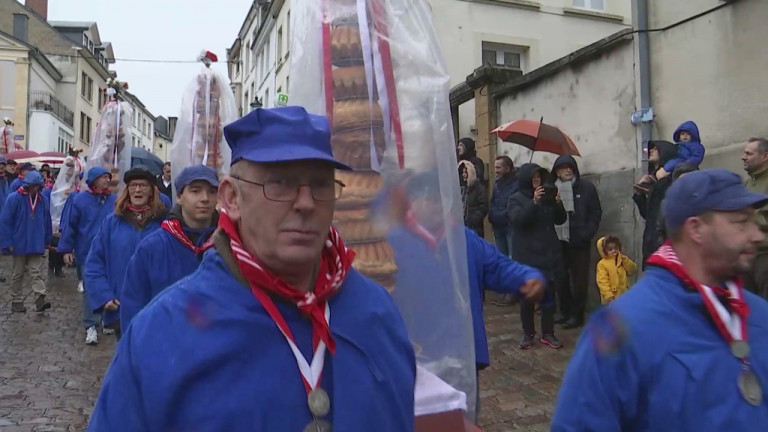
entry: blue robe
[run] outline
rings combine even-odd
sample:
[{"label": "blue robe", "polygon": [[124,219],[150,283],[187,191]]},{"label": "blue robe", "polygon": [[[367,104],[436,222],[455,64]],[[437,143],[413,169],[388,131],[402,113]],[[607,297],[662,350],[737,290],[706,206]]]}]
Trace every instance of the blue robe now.
[{"label": "blue robe", "polygon": [[[217,252],[212,250],[206,253],[202,264],[196,272],[165,290],[137,315],[124,334],[106,376],[88,428],[90,432],[201,431],[240,431],[285,432],[302,431],[312,418],[307,406],[307,397],[296,361],[284,337],[250,291],[233,277]],[[321,387],[328,392],[331,400],[330,418],[336,431],[407,432],[414,430],[415,357],[397,308],[384,289],[352,270],[337,295],[330,300],[330,325],[337,349],[334,356],[327,352]],[[277,306],[291,329],[304,356],[310,356],[312,327],[310,321],[301,315],[295,306],[276,300]]]},{"label": "blue robe", "polygon": [[17,256],[35,254],[43,254],[52,237],[52,226],[49,201],[42,194],[38,194],[38,202],[33,213],[30,206],[29,197],[18,192],[13,192],[8,197],[0,213],[0,249],[5,250],[9,247],[13,247],[12,255]]},{"label": "blue robe", "polygon": [[652,266],[640,282],[610,305],[593,315],[578,344],[569,364],[560,392],[551,430],[555,432],[573,431],[628,432],[660,431],[697,432],[719,431],[762,432],[768,430],[768,311],[768,302],[746,291],[745,298],[751,310],[748,320],[748,337],[751,348],[750,361],[763,389],[762,406],[754,407],[743,399],[737,387],[741,366],[705,311],[702,298],[696,291],[685,289],[678,279],[666,270]]},{"label": "blue robe", "polygon": [[[409,231],[401,227],[391,231],[387,238],[394,250],[398,268],[396,289],[392,294],[404,311],[409,330],[415,342],[423,345],[427,357],[435,359],[451,353],[438,351],[433,348],[447,345],[436,341],[448,334],[462,334],[462,324],[458,317],[441,319],[439,323],[425,325],[422,320],[425,316],[424,308],[439,304],[455,305],[454,292],[449,289],[454,285],[450,264],[448,247],[445,241],[440,242],[437,250],[432,250],[426,242]],[[481,368],[489,365],[490,361],[483,312],[482,292],[485,287],[498,292],[518,294],[520,286],[530,279],[545,280],[538,270],[519,264],[500,254],[496,248],[481,238],[472,230],[461,225],[455,229],[464,231],[466,243],[467,272],[469,281],[469,296],[473,326],[476,364]],[[446,288],[440,292],[421,288],[426,286]],[[454,333],[451,329],[458,326]]]},{"label": "blue robe", "polygon": [[11,181],[10,185],[8,189],[9,194],[18,190],[18,188],[23,186],[23,179],[22,179],[18,177]]},{"label": "blue robe", "polygon": [[[85,263],[84,272],[84,283],[87,289],[91,306],[94,311],[101,310],[106,303],[114,299],[118,299],[128,263],[140,241],[156,230],[160,228],[161,220],[150,220],[140,231],[131,223],[111,213],[102,223],[93,241]],[[119,320],[119,309],[115,311],[104,311],[103,321],[106,326]]]},{"label": "blue robe", "polygon": [[108,216],[114,213],[114,207],[116,199],[116,194],[110,194],[105,197],[85,191],[81,193],[77,193],[73,199],[71,194],[63,208],[60,224],[61,237],[59,241],[57,251],[61,253],[74,253],[75,258],[79,265],[83,265],[86,261],[93,240],[101,225]]},{"label": "blue robe", "polygon": [[[120,297],[121,304],[120,309],[121,326],[127,327],[136,314],[164,289],[197,270],[202,259],[202,254],[196,254],[165,229],[160,228],[141,241],[128,264]],[[211,226],[204,234],[199,236],[196,246],[202,246],[215,229]],[[189,229],[185,229],[185,234],[189,235]]]}]

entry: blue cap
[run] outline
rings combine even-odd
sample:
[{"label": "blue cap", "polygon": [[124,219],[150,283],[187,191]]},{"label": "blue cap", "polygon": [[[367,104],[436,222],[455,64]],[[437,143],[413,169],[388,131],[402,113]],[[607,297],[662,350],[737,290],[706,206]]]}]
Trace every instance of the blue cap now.
[{"label": "blue cap", "polygon": [[303,107],[292,106],[267,109],[257,109],[224,128],[224,135],[232,151],[232,164],[241,160],[262,163],[308,160],[326,161],[334,165],[337,169],[352,170],[349,166],[334,158],[331,147],[330,126],[327,117],[309,114]]},{"label": "blue cap", "polygon": [[176,177],[174,183],[177,195],[181,193],[184,187],[195,181],[200,180],[208,182],[212,186],[218,188],[219,184],[217,173],[213,168],[201,165],[195,165],[184,168]]},{"label": "blue cap", "polygon": [[5,158],[5,157],[0,156],[0,164],[6,164],[7,162]]},{"label": "blue cap", "polygon": [[698,216],[709,211],[736,211],[751,207],[758,207],[768,202],[768,196],[750,191],[743,185],[740,177],[732,172],[720,169],[708,169],[689,173],[675,181],[667,191],[661,207],[669,230],[682,226],[688,218]]},{"label": "blue cap", "polygon": [[88,170],[88,175],[86,179],[86,184],[90,185],[98,178],[106,174],[110,175],[111,179],[111,173],[103,167],[97,167],[92,168]]},{"label": "blue cap", "polygon": [[29,171],[36,170],[36,168],[33,163],[25,162],[27,163],[23,163],[19,168],[20,171],[24,170]]},{"label": "blue cap", "polygon": [[41,186],[43,185],[43,180],[42,176],[39,172],[35,171],[30,171],[24,176],[23,183],[24,187],[36,185]]}]

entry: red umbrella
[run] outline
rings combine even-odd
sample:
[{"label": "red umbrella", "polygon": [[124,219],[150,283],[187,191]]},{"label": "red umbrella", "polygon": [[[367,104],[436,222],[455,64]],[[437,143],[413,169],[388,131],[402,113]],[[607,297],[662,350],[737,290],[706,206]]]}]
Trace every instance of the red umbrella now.
[{"label": "red umbrella", "polygon": [[504,124],[493,130],[492,133],[496,133],[498,137],[504,141],[519,144],[535,152],[540,151],[561,155],[567,154],[571,155],[580,156],[579,152],[572,139],[558,128],[554,126],[543,123],[543,118],[542,121],[524,120],[520,120]]},{"label": "red umbrella", "polygon": [[19,159],[23,159],[39,157],[40,155],[36,152],[28,150],[20,150],[18,151],[10,152],[5,154],[4,156],[6,160],[11,159],[15,160]]},{"label": "red umbrella", "polygon": [[66,158],[66,154],[59,152],[51,151],[49,152],[43,152],[38,155],[44,157],[61,158]]}]

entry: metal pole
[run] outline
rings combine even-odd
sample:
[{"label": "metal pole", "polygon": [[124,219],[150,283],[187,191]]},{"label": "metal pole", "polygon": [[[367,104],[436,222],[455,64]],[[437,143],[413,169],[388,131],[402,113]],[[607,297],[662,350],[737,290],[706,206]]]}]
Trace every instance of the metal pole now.
[{"label": "metal pole", "polygon": [[[652,108],[651,87],[651,80],[650,57],[648,26],[648,0],[635,0],[637,16],[638,44],[638,50],[640,90],[640,109]],[[649,141],[652,139],[652,125],[649,121],[640,123],[642,144],[640,161],[640,165],[645,164]]]}]

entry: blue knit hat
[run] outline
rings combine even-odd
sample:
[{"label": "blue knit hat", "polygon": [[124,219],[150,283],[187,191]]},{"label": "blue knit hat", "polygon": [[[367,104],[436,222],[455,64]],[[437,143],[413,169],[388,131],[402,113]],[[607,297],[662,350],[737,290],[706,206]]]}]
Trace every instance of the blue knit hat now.
[{"label": "blue knit hat", "polygon": [[42,186],[44,183],[42,176],[39,172],[35,171],[30,171],[25,174],[23,181],[23,186],[31,186],[35,185]]}]

